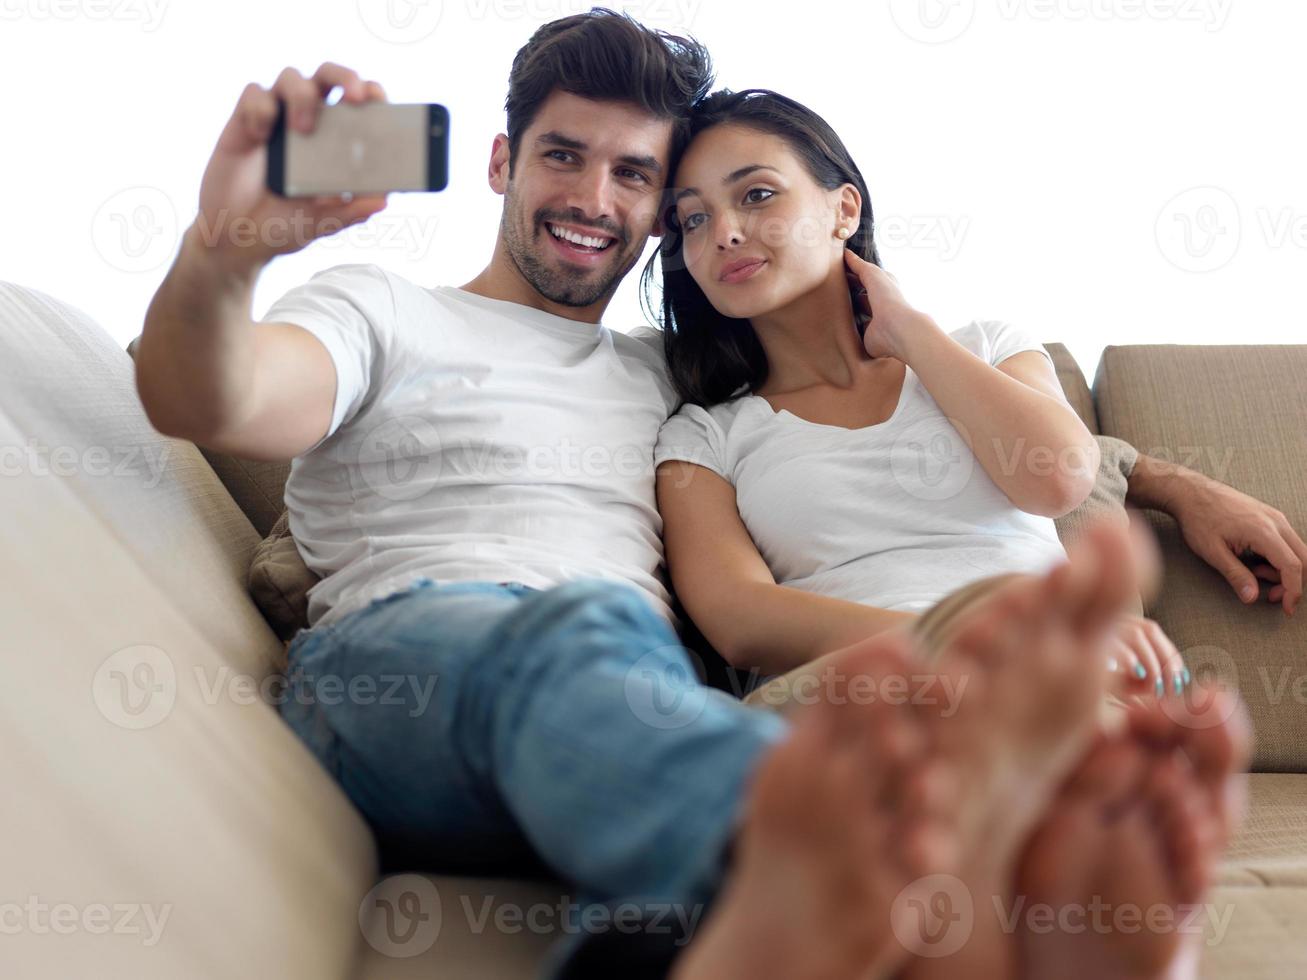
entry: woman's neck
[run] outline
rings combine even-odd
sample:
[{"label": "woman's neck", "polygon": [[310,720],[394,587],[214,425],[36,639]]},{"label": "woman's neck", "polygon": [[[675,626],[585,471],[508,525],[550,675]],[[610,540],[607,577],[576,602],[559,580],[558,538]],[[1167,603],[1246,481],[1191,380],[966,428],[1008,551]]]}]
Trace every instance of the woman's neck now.
[{"label": "woman's neck", "polygon": [[851,388],[861,367],[873,359],[867,353],[857,332],[849,290],[841,268],[835,268],[832,276],[818,287],[786,306],[750,319],[767,357],[769,369],[765,388],[768,394],[779,394],[822,384],[838,388]]}]

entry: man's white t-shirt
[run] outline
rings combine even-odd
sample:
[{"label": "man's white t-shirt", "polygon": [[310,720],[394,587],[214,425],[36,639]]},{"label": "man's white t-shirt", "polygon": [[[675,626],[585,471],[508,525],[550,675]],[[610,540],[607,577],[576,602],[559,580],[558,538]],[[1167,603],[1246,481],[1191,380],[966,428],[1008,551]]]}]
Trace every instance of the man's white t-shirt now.
[{"label": "man's white t-shirt", "polygon": [[[897,408],[886,422],[856,430],[810,422],[784,410],[775,411],[763,397],[747,394],[707,409],[687,403],[663,425],[655,451],[655,461],[686,460],[715,472],[734,485],[739,514],[778,584],[886,609],[921,612],[951,592],[979,578],[1006,572],[1043,572],[1066,557],[1052,519],[1019,510],[990,477],[909,366]],[[1047,351],[1029,335],[1002,321],[975,321],[950,335],[991,366],[1023,350]]]},{"label": "man's white t-shirt", "polygon": [[301,325],[322,341],[336,366],[337,386],[330,429],[317,445],[293,460],[285,491],[291,534],[307,566],[324,578],[308,592],[309,625],[327,624],[416,580],[518,582],[539,588],[590,576],[626,582],[645,592],[655,610],[675,625],[662,563],[661,519],[655,505],[652,452],[660,426],[677,405],[657,331],[645,328],[626,334],[451,287],[424,288],[373,265],[342,265],[323,271],[278,299],[262,318]]}]

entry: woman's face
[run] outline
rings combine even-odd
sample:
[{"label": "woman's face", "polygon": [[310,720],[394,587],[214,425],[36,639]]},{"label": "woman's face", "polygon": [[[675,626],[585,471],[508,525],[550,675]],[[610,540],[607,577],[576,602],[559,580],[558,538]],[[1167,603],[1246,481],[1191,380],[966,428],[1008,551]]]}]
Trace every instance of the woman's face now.
[{"label": "woman's face", "polygon": [[736,318],[751,318],[780,309],[811,292],[835,275],[843,283],[843,241],[835,235],[841,223],[856,231],[856,213],[841,215],[841,200],[849,205],[851,186],[829,192],[818,185],[781,137],[729,122],[706,130],[694,139],[683,156],[674,181],[676,217],[683,234],[682,257],[690,274],[719,313]]}]

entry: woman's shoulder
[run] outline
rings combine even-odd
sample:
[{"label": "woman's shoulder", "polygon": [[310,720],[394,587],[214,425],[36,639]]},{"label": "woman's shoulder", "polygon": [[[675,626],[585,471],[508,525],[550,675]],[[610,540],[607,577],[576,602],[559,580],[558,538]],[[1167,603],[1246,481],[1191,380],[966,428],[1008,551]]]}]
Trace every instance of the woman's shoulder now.
[{"label": "woman's shoulder", "polygon": [[672,417],[674,419],[679,417],[702,424],[710,424],[724,435],[736,426],[753,398],[747,392],[734,394],[728,400],[710,405],[703,405],[684,402]]},{"label": "woman's shoulder", "polygon": [[1006,320],[996,319],[975,319],[948,335],[989,364],[996,364],[1015,353],[1027,350],[1046,350],[1034,334],[1025,328]]}]

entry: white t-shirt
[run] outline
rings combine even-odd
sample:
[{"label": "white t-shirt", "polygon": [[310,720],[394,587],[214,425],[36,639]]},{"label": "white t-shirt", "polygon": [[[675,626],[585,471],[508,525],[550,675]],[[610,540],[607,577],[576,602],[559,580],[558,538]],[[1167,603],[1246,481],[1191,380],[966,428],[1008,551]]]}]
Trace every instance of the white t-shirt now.
[{"label": "white t-shirt", "polygon": [[321,339],[336,366],[337,388],[329,434],[293,462],[285,490],[290,529],[306,565],[324,578],[308,592],[309,624],[329,623],[424,576],[439,581],[515,581],[540,588],[587,576],[628,582],[646,593],[656,611],[672,622],[654,488],[652,452],[660,426],[678,403],[665,368],[659,332],[646,328],[626,334],[450,287],[424,288],[373,265],[341,265],[319,273],[272,304],[263,320],[295,323]]},{"label": "white t-shirt", "polygon": [[[777,412],[761,396],[743,395],[709,409],[687,404],[663,425],[655,451],[656,464],[671,459],[694,462],[722,476],[734,486],[739,514],[778,584],[887,609],[921,612],[951,592],[979,578],[1006,572],[1042,572],[1066,557],[1052,519],[1020,511],[994,483],[909,366],[897,408],[886,422],[856,430],[806,421],[785,410]],[[1023,350],[1047,351],[1032,337],[1001,321],[975,321],[950,335],[992,366]]]}]

